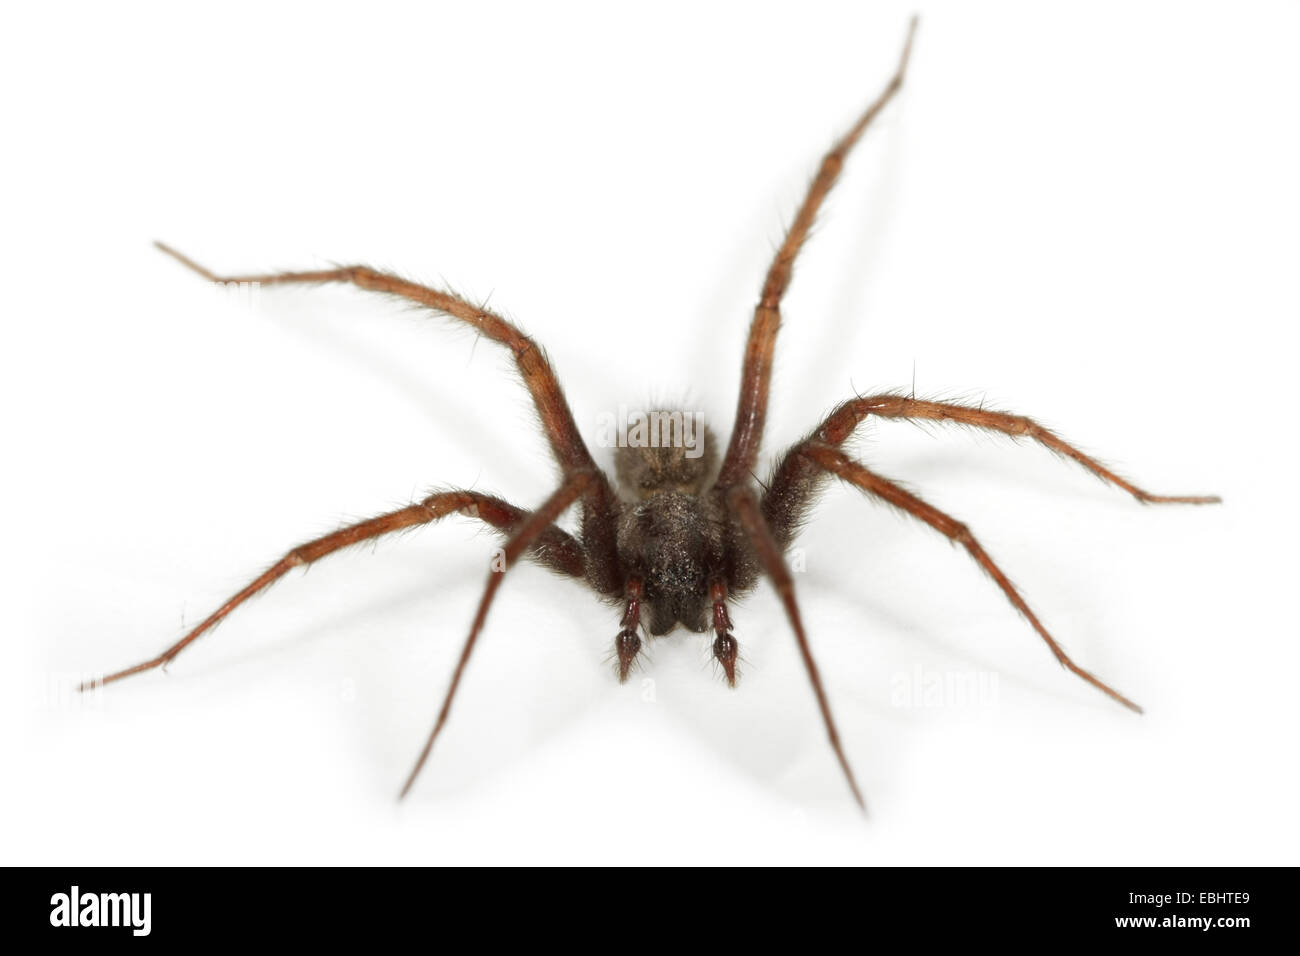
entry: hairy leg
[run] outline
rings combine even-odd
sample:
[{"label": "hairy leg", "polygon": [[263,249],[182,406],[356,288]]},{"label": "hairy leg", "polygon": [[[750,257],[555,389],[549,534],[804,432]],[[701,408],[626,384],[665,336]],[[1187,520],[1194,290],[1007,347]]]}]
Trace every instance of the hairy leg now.
[{"label": "hairy leg", "polygon": [[590,471],[580,471],[569,476],[541,507],[529,515],[513,532],[504,546],[504,561],[499,569],[493,566],[465,643],[434,726],[400,794],[403,798],[412,787],[448,717],[454,697],[497,590],[506,571],[525,553],[544,537],[553,526],[553,522],[577,499],[596,473]]},{"label": "hairy leg", "polygon": [[1143,503],[1213,504],[1222,502],[1218,496],[1173,496],[1152,494],[1131,483],[1028,417],[956,403],[920,400],[896,395],[879,395],[845,402],[831,414],[816,433],[818,440],[837,446],[848,438],[861,420],[870,415],[894,419],[947,421],[1000,432],[1015,437],[1027,437],[1076,462],[1102,479],[1123,489]]},{"label": "hairy leg", "polygon": [[780,304],[789,285],[797,256],[811,229],[819,209],[838,178],[848,154],[872,122],[902,86],[917,21],[913,17],[896,71],[884,90],[860,117],[855,125],[825,155],[802,204],[770,266],[751,325],[742,366],[741,387],[736,416],[729,444],[717,482],[718,487],[726,488],[748,481],[757,457],[765,422],[775,342],[781,321]]},{"label": "hairy leg", "polygon": [[805,442],[796,445],[787,452],[776,467],[763,500],[764,512],[783,547],[787,547],[803,522],[825,474],[801,451],[813,442],[838,448],[851,436],[862,421],[871,416],[902,420],[928,420],[950,422],[1031,439],[1043,446],[1076,462],[1101,479],[1126,491],[1143,503],[1170,504],[1213,504],[1222,501],[1217,495],[1175,496],[1153,494],[1135,485],[1031,419],[1023,416],[950,402],[927,401],[893,394],[879,394],[850,400],[838,405]]},{"label": "hairy leg", "polygon": [[616,498],[606,478],[599,473],[582,438],[557,377],[540,346],[508,320],[483,307],[475,305],[458,296],[364,266],[348,266],[325,270],[225,276],[216,274],[163,243],[155,243],[159,249],[204,278],[214,282],[255,283],[263,285],[347,283],[363,289],[399,297],[466,323],[484,336],[509,348],[519,373],[532,398],[548,443],[565,476],[582,470],[596,475],[586,485],[582,523],[584,544],[592,556],[590,582],[601,594],[617,590],[623,583],[618,579],[615,540]]},{"label": "hairy leg", "polygon": [[837,448],[817,442],[809,442],[800,453],[819,467],[853,485],[871,496],[881,499],[928,524],[953,541],[963,546],[980,567],[992,578],[1015,608],[1024,616],[1064,667],[1129,709],[1141,713],[1139,706],[1075,663],[1047,630],[1006,575],[995,563],[975,538],[966,525],[927,503],[898,484],[875,473],[850,458]]},{"label": "hairy leg", "polygon": [[[156,657],[99,679],[83,683],[79,689],[84,690],[166,665],[197,639],[217,625],[247,600],[276,582],[293,568],[310,564],[341,549],[404,529],[434,522],[455,511],[479,519],[503,532],[510,532],[522,524],[528,513],[495,497],[471,491],[449,491],[432,494],[418,503],[346,527],[294,548],[179,640]],[[555,571],[578,577],[583,575],[584,558],[578,543],[564,531],[552,526],[544,529],[532,543],[532,554],[539,562]]]},{"label": "hairy leg", "polygon": [[821,680],[802,622],[795,596],[793,578],[786,564],[781,550],[767,525],[753,491],[747,486],[738,486],[728,496],[728,502],[738,518],[752,545],[761,566],[776,588],[796,637],[805,667],[809,675],[830,742],[856,802],[865,811],[865,803],[841,745],[838,733]]}]

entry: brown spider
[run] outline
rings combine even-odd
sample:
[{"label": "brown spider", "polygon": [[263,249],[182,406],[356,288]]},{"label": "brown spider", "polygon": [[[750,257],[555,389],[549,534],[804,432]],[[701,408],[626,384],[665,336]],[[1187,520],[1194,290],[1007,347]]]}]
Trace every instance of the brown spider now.
[{"label": "brown spider", "polygon": [[[1147,503],[1218,503],[1217,496],[1157,496],[1140,489],[1028,418],[958,403],[927,401],[890,393],[853,398],[839,405],[809,436],[784,452],[761,493],[753,474],[763,433],[780,308],[800,249],[850,150],[902,86],[916,25],[913,18],[896,71],[884,90],[826,155],[768,271],[753,318],[743,359],[741,388],[732,434],[720,462],[715,437],[705,429],[693,447],[685,443],[625,445],[615,451],[615,484],[598,468],[581,436],[555,374],[540,347],[506,319],[462,298],[362,266],[250,276],[219,276],[159,242],[159,248],[210,281],[266,284],[342,282],[408,300],[460,321],[510,350],[562,474],[560,486],[531,513],[494,496],[467,490],[441,491],[406,507],[362,521],[296,547],[157,657],[80,686],[82,690],[163,666],[247,600],[291,571],[356,543],[441,519],[454,512],[477,519],[504,535],[503,560],[494,564],[433,728],[401,792],[409,792],[446,721],[459,684],[506,569],[524,555],[555,572],[584,581],[598,596],[624,609],[614,644],[619,679],[625,682],[642,646],[642,632],[659,637],[681,626],[696,632],[714,631],[713,653],[729,684],[735,685],[738,650],[727,602],[752,590],[764,573],[774,585],[792,626],[832,747],[858,805],[865,805],[843,750],[801,619],[785,556],[827,476],[835,476],[925,522],[966,549],[1030,623],[1063,666],[1131,710],[1141,712],[1136,704],[1072,661],[965,525],[845,454],[842,446],[867,417],[954,422],[1035,440]],[[576,537],[553,523],[573,504],[579,513]]]}]

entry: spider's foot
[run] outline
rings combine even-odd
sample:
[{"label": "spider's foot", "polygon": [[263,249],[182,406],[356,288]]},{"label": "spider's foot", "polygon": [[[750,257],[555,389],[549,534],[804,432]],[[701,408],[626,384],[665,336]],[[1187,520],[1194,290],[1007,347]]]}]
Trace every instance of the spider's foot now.
[{"label": "spider's foot", "polygon": [[99,674],[80,683],[77,688],[78,693],[84,693],[94,690],[98,690],[106,685],[128,677],[155,669],[161,669],[165,674],[166,668],[173,658],[164,655],[107,675]]},{"label": "spider's foot", "polygon": [[643,643],[635,630],[625,629],[618,634],[615,640],[615,649],[617,654],[619,679],[622,684],[626,682]]},{"label": "spider's foot", "polygon": [[1136,495],[1138,501],[1145,504],[1149,503],[1162,504],[1191,504],[1195,505],[1210,504],[1222,504],[1222,498],[1217,495],[1175,496],[1154,495],[1146,492],[1141,492]]},{"label": "spider's foot", "polygon": [[730,633],[724,632],[718,634],[713,645],[713,654],[724,670],[726,680],[729,686],[735,688],[737,675],[736,664],[739,649],[738,643]]}]

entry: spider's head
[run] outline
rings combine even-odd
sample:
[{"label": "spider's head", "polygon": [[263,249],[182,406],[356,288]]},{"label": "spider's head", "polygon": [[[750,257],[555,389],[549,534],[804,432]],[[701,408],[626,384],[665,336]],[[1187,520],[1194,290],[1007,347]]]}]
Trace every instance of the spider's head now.
[{"label": "spider's head", "polygon": [[716,445],[712,434],[694,412],[657,410],[633,415],[627,429],[626,440],[621,436],[615,456],[615,474],[622,488],[633,498],[644,500],[662,492],[675,492],[697,496],[715,471]]}]

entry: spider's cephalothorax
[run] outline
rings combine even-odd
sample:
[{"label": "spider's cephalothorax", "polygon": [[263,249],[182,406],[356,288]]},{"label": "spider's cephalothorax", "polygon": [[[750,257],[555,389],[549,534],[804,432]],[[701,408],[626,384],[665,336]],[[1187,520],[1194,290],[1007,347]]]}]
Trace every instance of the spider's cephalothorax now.
[{"label": "spider's cephalothorax", "polygon": [[[636,624],[643,621],[651,636],[665,635],[680,625],[698,633],[716,625],[714,603],[726,608],[717,591],[735,593],[748,589],[756,576],[749,550],[726,505],[723,492],[709,487],[717,462],[716,440],[710,430],[701,425],[698,434],[686,436],[691,440],[621,446],[615,454],[615,471],[622,494],[616,540],[625,588],[634,599],[633,620],[627,622],[616,643],[620,679],[625,680],[641,646]],[[726,626],[722,626],[713,649],[729,681],[734,683],[737,645]],[[680,420],[684,413],[677,411],[654,411],[645,416],[653,421],[660,416]]]},{"label": "spider's cephalothorax", "polygon": [[[808,437],[783,453],[762,490],[753,477],[766,415],[774,347],[795,259],[850,150],[902,85],[915,26],[913,21],[898,67],[882,93],[826,155],[765,278],[748,335],[735,420],[726,450],[720,457],[712,435],[703,429],[692,442],[629,445],[616,451],[617,489],[595,464],[544,352],[507,319],[460,297],[363,266],[251,276],[220,277],[165,246],[160,248],[211,281],[275,284],[343,282],[405,299],[468,325],[511,352],[562,475],[559,487],[535,510],[521,509],[497,497],[470,490],[440,491],[410,505],[346,527],[295,548],[157,657],[83,685],[83,689],[164,665],[249,598],[293,570],[351,545],[458,513],[482,521],[505,536],[504,562],[495,561],[433,728],[402,792],[408,792],[444,725],[460,681],[506,570],[525,555],[555,572],[584,582],[593,592],[623,608],[622,626],[615,639],[619,676],[625,680],[641,649],[641,634],[661,635],[678,626],[714,633],[713,653],[734,685],[737,647],[728,610],[729,599],[752,588],[761,573],[773,583],[794,633],[836,758],[859,805],[863,802],[840,742],[796,602],[794,585],[784,554],[807,516],[817,490],[830,475],[921,520],[964,548],[1038,633],[1061,664],[1120,703],[1136,711],[1137,706],[1071,660],[966,525],[847,455],[842,447],[866,418],[951,422],[1030,439],[1069,458],[1144,502],[1204,504],[1220,500],[1212,496],[1159,496],[1143,491],[1028,418],[959,403],[927,401],[890,393],[855,397],[836,408]],[[578,510],[578,534],[572,536],[554,523],[572,505]]]},{"label": "spider's cephalothorax", "polygon": [[621,447],[616,454],[616,473],[625,496],[620,505],[617,533],[618,554],[625,577],[643,582],[643,597],[651,635],[667,634],[679,623],[692,631],[705,631],[709,576],[722,573],[727,534],[726,513],[716,495],[704,493],[709,465],[704,455],[691,459],[681,445],[665,447]]}]

